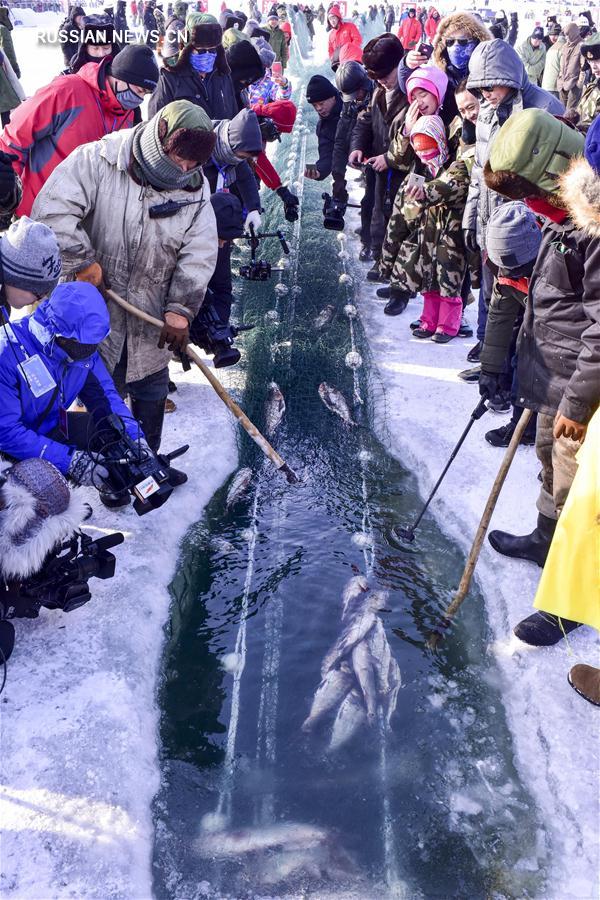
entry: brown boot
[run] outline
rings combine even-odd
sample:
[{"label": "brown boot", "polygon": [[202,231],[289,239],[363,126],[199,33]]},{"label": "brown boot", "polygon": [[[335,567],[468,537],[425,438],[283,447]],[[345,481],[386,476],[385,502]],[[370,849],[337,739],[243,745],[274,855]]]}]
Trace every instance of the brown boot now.
[{"label": "brown boot", "polygon": [[568,675],[568,680],[573,689],[585,699],[596,706],[600,706],[600,669],[584,664],[576,664],[570,671]]}]

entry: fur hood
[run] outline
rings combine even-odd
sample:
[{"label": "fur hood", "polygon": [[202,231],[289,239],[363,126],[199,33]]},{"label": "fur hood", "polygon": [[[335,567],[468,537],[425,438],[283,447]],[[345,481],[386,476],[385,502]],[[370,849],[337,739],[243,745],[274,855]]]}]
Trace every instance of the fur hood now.
[{"label": "fur hood", "polygon": [[439,25],[434,39],[432,61],[445,71],[449,63],[446,51],[446,38],[447,34],[458,29],[463,30],[471,37],[479,42],[491,40],[491,35],[487,28],[473,16],[465,12],[457,12],[443,17]]},{"label": "fur hood", "polygon": [[600,238],[600,179],[585,158],[581,157],[572,160],[568,169],[559,178],[559,193],[563,204],[574,224],[589,237]]}]

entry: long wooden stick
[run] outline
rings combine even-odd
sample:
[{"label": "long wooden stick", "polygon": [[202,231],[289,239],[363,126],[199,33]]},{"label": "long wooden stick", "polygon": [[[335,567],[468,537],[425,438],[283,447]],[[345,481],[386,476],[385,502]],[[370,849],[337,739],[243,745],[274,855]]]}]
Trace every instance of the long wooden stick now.
[{"label": "long wooden stick", "polygon": [[[289,483],[294,483],[298,481],[298,477],[231,397],[220,382],[193,349],[189,345],[185,351],[187,355],[199,368],[219,396],[247,433],[282,474],[284,474]],[[138,309],[108,288],[104,293],[112,300],[132,315],[161,329],[164,323],[150,314]]]},{"label": "long wooden stick", "polygon": [[[530,420],[532,414],[532,410],[524,409],[518,422],[499,469],[481,518],[465,567],[458,589],[453,599],[447,608],[440,623],[441,629],[448,629],[453,618],[467,595],[488,527],[500,493],[524,432]],[[429,638],[428,645],[431,649],[435,649],[443,636],[443,631],[433,631]]]}]

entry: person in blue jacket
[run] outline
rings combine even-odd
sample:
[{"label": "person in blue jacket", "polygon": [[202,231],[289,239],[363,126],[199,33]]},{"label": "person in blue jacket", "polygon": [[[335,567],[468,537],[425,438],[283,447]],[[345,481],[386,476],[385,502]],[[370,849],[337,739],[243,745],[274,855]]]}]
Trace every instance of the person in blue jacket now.
[{"label": "person in blue jacket", "polygon": [[[75,281],[58,285],[49,297],[41,303],[34,313],[19,320],[0,324],[0,452],[15,460],[37,457],[44,458],[77,484],[98,484],[98,480],[108,475],[96,453],[93,458],[87,450],[88,436],[107,415],[115,413],[123,419],[128,433],[146,449],[147,445],[140,427],[119,395],[97,351],[98,344],[105,339],[110,331],[109,316],[104,299],[96,287],[88,283]],[[88,414],[67,411],[77,397],[85,404]]]}]

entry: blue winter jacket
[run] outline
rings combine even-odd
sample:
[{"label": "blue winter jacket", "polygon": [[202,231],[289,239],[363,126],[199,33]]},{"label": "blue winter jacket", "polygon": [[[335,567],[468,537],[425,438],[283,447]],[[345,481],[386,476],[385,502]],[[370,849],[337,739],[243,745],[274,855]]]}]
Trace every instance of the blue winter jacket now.
[{"label": "blue winter jacket", "polygon": [[[87,344],[96,344],[104,340],[110,331],[109,316],[104,299],[95,287],[82,281],[60,284],[48,299],[44,301],[32,315],[0,326],[0,451],[18,460],[41,456],[52,463],[65,475],[68,470],[75,447],[59,443],[46,436],[59,424],[59,409],[67,409],[78,396],[82,401],[96,422],[113,412],[124,418],[128,432],[135,439],[143,435],[131,413],[117,392],[108,371],[97,352],[84,361],[73,362],[54,340],[59,335]],[[59,389],[45,418],[36,431],[34,425],[46,409],[55,389],[51,388],[36,398],[24,373],[20,368],[20,363],[38,354]]]}]

